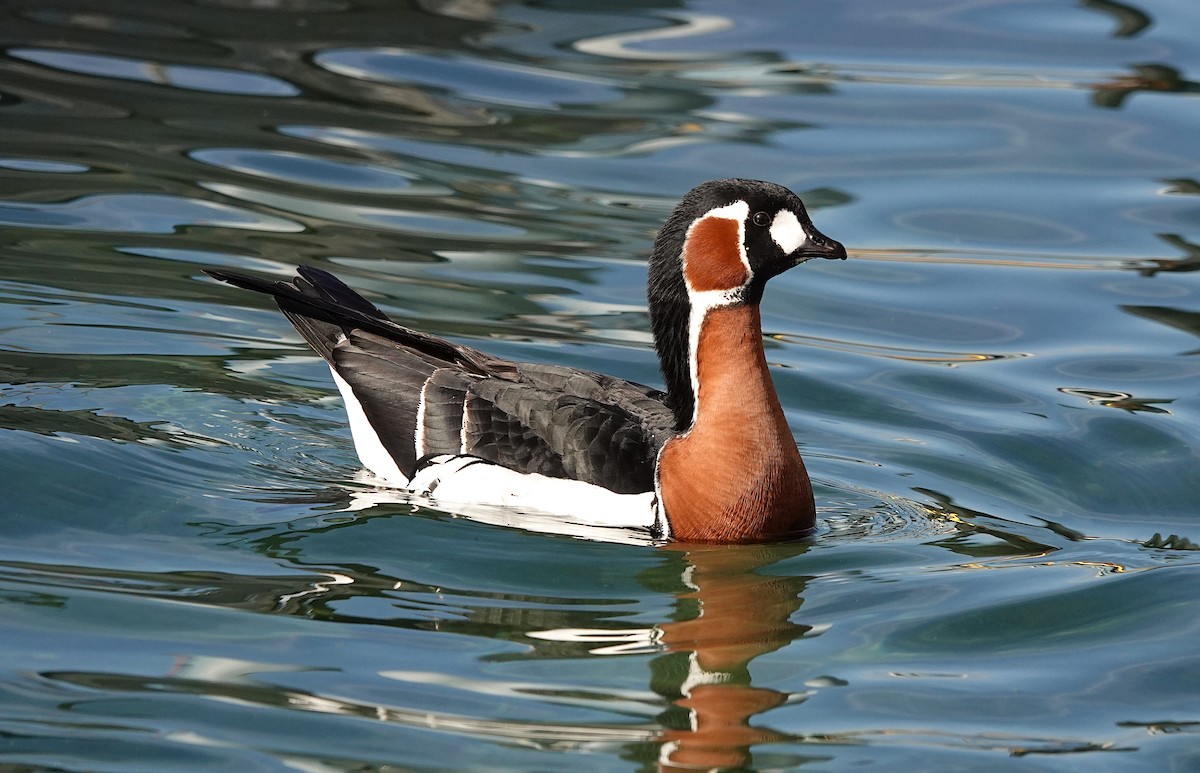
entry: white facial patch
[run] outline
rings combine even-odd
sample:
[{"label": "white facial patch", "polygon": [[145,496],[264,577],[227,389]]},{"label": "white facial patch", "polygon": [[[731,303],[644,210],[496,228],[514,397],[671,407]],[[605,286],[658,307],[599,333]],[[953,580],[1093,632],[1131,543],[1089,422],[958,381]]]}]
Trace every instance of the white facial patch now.
[{"label": "white facial patch", "polygon": [[807,235],[793,212],[785,209],[777,213],[770,227],[770,234],[775,242],[785,254],[790,254],[801,246],[807,239]]}]

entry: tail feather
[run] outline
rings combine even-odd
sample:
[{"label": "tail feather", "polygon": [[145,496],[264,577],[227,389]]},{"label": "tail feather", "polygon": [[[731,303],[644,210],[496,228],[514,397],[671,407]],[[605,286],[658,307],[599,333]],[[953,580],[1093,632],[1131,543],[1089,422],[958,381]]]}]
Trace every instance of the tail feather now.
[{"label": "tail feather", "polygon": [[328,364],[333,365],[333,357],[334,347],[346,336],[342,327],[305,316],[291,311],[283,310],[285,316],[293,326],[301,335]]},{"label": "tail feather", "polygon": [[388,320],[387,315],[331,273],[312,266],[300,266],[297,270],[299,276],[293,280],[293,285],[307,296],[318,297],[344,308],[348,308],[380,320]]},{"label": "tail feather", "polygon": [[291,282],[266,280],[258,277],[221,269],[205,269],[205,273],[217,280],[274,297],[277,304],[305,339],[332,364],[329,351],[344,334],[356,329],[376,334],[445,364],[453,364],[475,374],[515,380],[521,376],[515,364],[492,356],[480,351],[405,327],[389,320],[383,312],[328,272],[309,266],[301,266],[298,277]]},{"label": "tail feather", "polygon": [[392,341],[360,331],[350,332],[346,345],[340,346],[334,351],[332,367],[348,384],[368,421],[376,430],[381,443],[401,470],[411,477],[415,464],[422,386],[442,364],[411,349],[398,348]]}]

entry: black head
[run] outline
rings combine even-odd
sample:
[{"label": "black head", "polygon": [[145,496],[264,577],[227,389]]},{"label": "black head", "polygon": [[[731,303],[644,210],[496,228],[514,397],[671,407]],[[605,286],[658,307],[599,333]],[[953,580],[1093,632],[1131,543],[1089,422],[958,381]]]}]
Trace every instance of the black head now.
[{"label": "black head", "polygon": [[845,247],[821,234],[813,225],[800,198],[790,190],[769,182],[739,179],[723,179],[703,183],[687,193],[665,223],[656,240],[649,268],[649,306],[656,347],[667,383],[669,398],[680,430],[690,423],[694,399],[690,371],[690,325],[693,308],[759,302],[767,280],[806,260],[817,257],[845,259]]}]

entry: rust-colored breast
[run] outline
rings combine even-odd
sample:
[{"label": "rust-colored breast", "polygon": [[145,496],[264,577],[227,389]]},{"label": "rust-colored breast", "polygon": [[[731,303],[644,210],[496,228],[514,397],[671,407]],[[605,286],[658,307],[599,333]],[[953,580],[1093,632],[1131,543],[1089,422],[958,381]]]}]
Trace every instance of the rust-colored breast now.
[{"label": "rust-colored breast", "polygon": [[728,218],[709,216],[695,223],[689,233],[683,249],[684,274],[691,289],[698,291],[727,290],[741,287],[749,278],[748,270],[740,257],[739,222]]},{"label": "rust-colored breast", "polygon": [[690,431],[669,441],[659,456],[659,478],[661,494],[674,537],[685,542],[754,542],[793,536],[814,526],[815,510],[810,481],[778,400],[763,354],[758,306],[744,305],[711,309],[702,324],[697,349],[699,385],[697,418]]}]

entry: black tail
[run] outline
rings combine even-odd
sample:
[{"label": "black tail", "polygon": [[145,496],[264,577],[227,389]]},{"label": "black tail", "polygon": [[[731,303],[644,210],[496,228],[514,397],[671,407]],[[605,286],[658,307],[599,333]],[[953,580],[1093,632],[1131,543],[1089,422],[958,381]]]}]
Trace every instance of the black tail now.
[{"label": "black tail", "polygon": [[235,286],[272,296],[279,307],[305,339],[332,365],[331,352],[339,339],[354,330],[370,332],[434,359],[458,366],[469,372],[512,379],[518,375],[514,365],[472,348],[455,344],[392,322],[383,312],[329,272],[310,266],[300,266],[297,277],[290,281],[274,281],[224,269],[203,269],[209,276]]},{"label": "black tail", "polygon": [[273,296],[285,311],[292,311],[335,324],[358,323],[369,329],[375,328],[379,322],[390,322],[384,313],[329,272],[309,266],[300,266],[298,276],[289,282],[268,280],[246,274],[218,269],[204,269],[205,273],[216,279],[239,287]]}]

